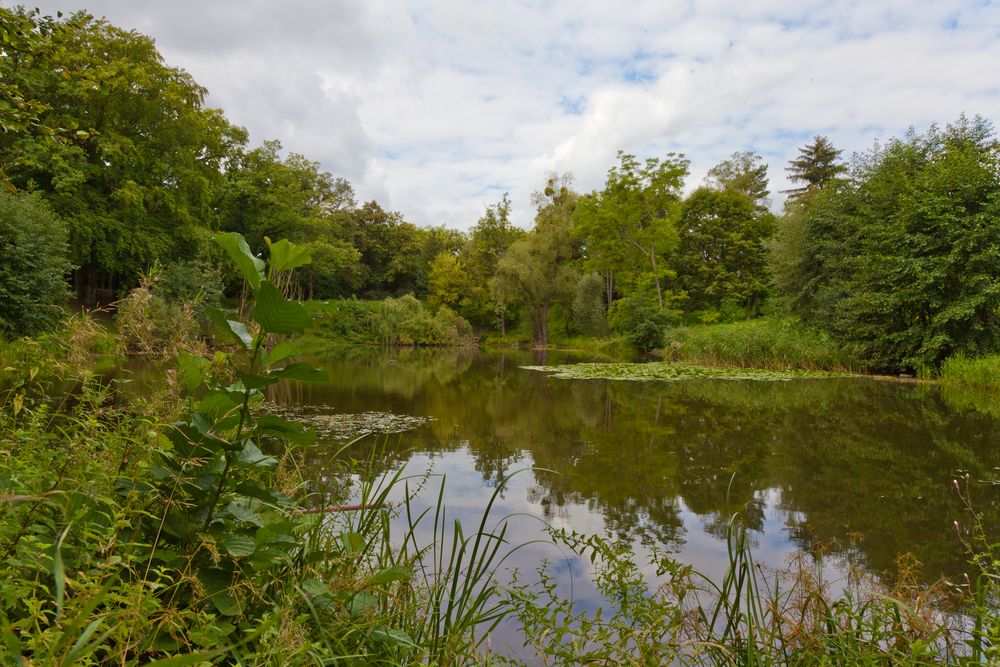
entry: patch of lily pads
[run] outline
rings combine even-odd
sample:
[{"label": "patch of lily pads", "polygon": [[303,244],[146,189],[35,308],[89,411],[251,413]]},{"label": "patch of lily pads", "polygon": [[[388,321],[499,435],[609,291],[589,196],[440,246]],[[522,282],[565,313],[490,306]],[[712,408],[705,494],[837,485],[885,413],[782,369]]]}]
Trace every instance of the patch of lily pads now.
[{"label": "patch of lily pads", "polygon": [[308,407],[268,404],[265,412],[297,421],[315,430],[320,440],[349,440],[365,435],[384,435],[395,434],[411,430],[422,426],[430,421],[430,417],[395,414],[388,412],[371,411],[359,413],[322,413]]},{"label": "patch of lily pads", "polygon": [[731,380],[782,381],[806,379],[841,377],[849,377],[851,374],[825,371],[799,370],[783,370],[748,368],[732,368],[691,365],[668,362],[650,362],[646,363],[581,363],[566,365],[540,366],[523,366],[524,369],[549,373],[553,377],[563,379],[602,379],[632,381],[675,381],[701,379]]}]

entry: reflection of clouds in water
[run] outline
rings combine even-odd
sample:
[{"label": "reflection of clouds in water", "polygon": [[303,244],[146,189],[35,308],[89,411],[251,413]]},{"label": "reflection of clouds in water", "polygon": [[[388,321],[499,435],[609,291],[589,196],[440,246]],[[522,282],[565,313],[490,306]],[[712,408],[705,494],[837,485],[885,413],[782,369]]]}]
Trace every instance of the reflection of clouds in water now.
[{"label": "reflection of clouds in water", "polygon": [[[557,578],[557,594],[574,599],[581,609],[592,611],[608,604],[593,585],[595,567],[587,558],[581,559],[566,548],[552,543],[546,528],[613,539],[617,537],[602,514],[585,502],[567,501],[552,518],[547,518],[545,505],[532,493],[538,486],[533,471],[523,469],[531,464],[529,459],[519,468],[523,472],[508,471],[505,496],[496,501],[486,525],[490,531],[506,523],[505,539],[510,548],[522,545],[507,557],[498,575],[504,584],[512,569],[518,570],[521,581],[535,581],[537,568],[544,562],[548,563],[549,572]],[[475,468],[476,457],[469,449],[463,448],[444,457],[416,453],[407,463],[403,473],[417,475],[434,465],[434,472],[418,496],[411,500],[412,516],[430,510],[415,532],[418,544],[431,544],[434,540],[433,515],[441,484],[445,485],[445,548],[449,548],[454,520],[460,521],[467,538],[479,525],[484,507],[494,490]],[[631,540],[635,565],[653,590],[667,579],[658,575],[655,556],[668,554],[682,563],[693,564],[698,571],[715,581],[721,580],[728,564],[725,553],[724,537],[708,526],[706,517],[690,510],[683,500],[676,499],[676,505],[684,540],[668,544],[652,541]],[[754,557],[769,571],[785,569],[800,552],[796,544],[787,539],[787,515],[781,508],[781,491],[769,488],[760,494],[762,517],[759,530],[751,533],[755,542]],[[846,576],[843,563],[831,558],[818,563],[824,579],[837,589]],[[396,534],[402,534],[406,523],[405,513],[396,513]],[[403,488],[393,490],[390,501],[399,505],[404,499]],[[690,530],[700,525],[703,530]]]}]

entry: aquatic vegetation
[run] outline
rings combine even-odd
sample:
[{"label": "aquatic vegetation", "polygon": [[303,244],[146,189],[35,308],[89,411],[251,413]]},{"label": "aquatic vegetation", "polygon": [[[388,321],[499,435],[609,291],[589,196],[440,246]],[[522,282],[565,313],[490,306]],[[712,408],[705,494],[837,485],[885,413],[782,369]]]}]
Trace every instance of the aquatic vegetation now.
[{"label": "aquatic vegetation", "polygon": [[396,414],[382,411],[370,411],[359,413],[326,413],[318,412],[312,407],[277,405],[273,403],[266,403],[263,407],[267,413],[294,420],[315,431],[319,439],[348,440],[367,435],[387,435],[400,433],[420,427],[432,421],[432,417]]},{"label": "aquatic vegetation", "polygon": [[785,381],[799,379],[846,377],[851,374],[840,372],[805,370],[797,369],[781,370],[750,368],[727,368],[711,366],[699,366],[668,362],[651,362],[647,363],[585,363],[551,366],[523,366],[524,369],[549,373],[555,378],[564,379],[600,379],[638,381],[672,381],[702,379],[734,380]]}]

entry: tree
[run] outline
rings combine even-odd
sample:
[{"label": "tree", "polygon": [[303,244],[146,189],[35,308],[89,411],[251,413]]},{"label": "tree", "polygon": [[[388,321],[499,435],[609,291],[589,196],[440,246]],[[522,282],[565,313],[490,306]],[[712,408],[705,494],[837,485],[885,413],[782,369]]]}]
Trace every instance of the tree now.
[{"label": "tree", "polygon": [[774,232],[775,223],[773,215],[758,208],[753,199],[736,190],[714,190],[703,187],[692,193],[683,203],[678,224],[680,241],[675,260],[678,284],[687,294],[687,310],[719,310],[725,301],[732,300],[743,306],[745,316],[750,317],[766,293],[767,279],[765,242]]},{"label": "tree", "polygon": [[66,277],[73,267],[68,259],[67,225],[56,217],[38,194],[12,194],[0,191],[0,256],[4,257],[0,265],[0,335],[7,337],[33,335],[52,327],[64,313],[69,294]]},{"label": "tree", "polygon": [[573,320],[578,331],[591,335],[602,336],[607,333],[607,306],[605,302],[604,285],[601,276],[594,271],[581,276],[575,287],[573,298],[572,309]]},{"label": "tree", "polygon": [[674,224],[689,163],[683,156],[671,153],[663,159],[649,158],[642,164],[634,156],[619,151],[619,165],[609,171],[604,190],[593,193],[583,200],[574,221],[578,236],[582,239],[584,255],[606,275],[608,296],[614,293],[613,276],[616,270],[625,272],[627,280],[634,281],[639,273],[648,273],[654,285],[659,309],[665,306],[663,281],[671,277],[666,260],[668,253],[676,247],[677,233]]},{"label": "tree", "polygon": [[767,172],[767,165],[761,156],[752,151],[734,152],[730,158],[721,162],[710,169],[706,177],[706,185],[712,189],[733,191],[745,195],[761,210],[766,210],[768,205],[769,183]]},{"label": "tree", "polygon": [[[68,226],[73,262],[81,268],[75,277],[80,295],[91,301],[98,284],[111,289],[133,283],[140,272],[156,260],[166,261],[204,252],[214,216],[213,195],[222,178],[222,166],[234,147],[246,141],[246,133],[228,124],[220,112],[203,107],[205,91],[186,72],[165,65],[151,38],[120,29],[82,12],[56,21],[16,9],[17,34],[26,35],[29,47],[3,57],[4,82],[16,87],[17,109],[30,109],[33,118],[0,135],[0,164],[4,164],[8,185],[20,190],[38,190]],[[59,140],[39,141],[39,128],[59,128]],[[12,14],[3,9],[4,25],[9,25]]]},{"label": "tree", "polygon": [[462,311],[465,316],[484,323],[498,323],[502,335],[506,335],[506,325],[515,302],[509,293],[496,289],[496,281],[499,270],[499,262],[513,243],[524,235],[524,231],[514,226],[510,218],[510,195],[505,192],[498,203],[487,206],[484,212],[470,232],[468,242],[461,257],[471,277],[470,301],[481,307]]},{"label": "tree", "polygon": [[442,252],[430,263],[428,278],[428,304],[435,309],[443,305],[461,310],[461,304],[468,298],[469,278],[458,257],[448,252]]},{"label": "tree", "polygon": [[922,136],[913,132],[859,157],[849,179],[795,204],[795,245],[784,247],[783,259],[790,264],[792,280],[780,284],[788,300],[808,322],[821,326],[843,340],[857,344],[867,362],[877,369],[932,367],[956,351],[972,355],[1000,351],[1000,253],[996,250],[1000,231],[1000,146],[991,125],[980,118],[962,119],[942,130],[934,126]]},{"label": "tree", "polygon": [[789,174],[790,180],[803,183],[803,186],[783,191],[789,194],[789,199],[793,200],[822,187],[846,171],[848,167],[838,161],[842,151],[834,148],[832,144],[826,137],[816,135],[811,144],[799,149],[799,157],[792,160],[786,170]]},{"label": "tree", "polygon": [[576,246],[571,235],[572,217],[579,196],[569,189],[569,177],[550,176],[543,192],[535,193],[532,201],[537,207],[534,229],[512,244],[498,263],[497,293],[517,293],[529,308],[532,321],[533,338],[536,345],[547,345],[549,340],[548,322],[549,310],[553,303],[570,295],[576,277],[570,263],[576,254]]},{"label": "tree", "polygon": [[17,131],[0,134],[0,163],[4,163],[10,185],[20,190],[38,190],[69,227],[72,260],[81,268],[76,278],[82,296],[93,298],[98,282],[110,288],[133,283],[140,272],[156,260],[166,261],[200,253],[208,246],[208,229],[214,220],[213,195],[222,178],[221,169],[233,146],[246,141],[246,133],[228,124],[219,111],[203,108],[205,91],[185,71],[167,66],[149,37],[117,28],[82,12],[61,20],[41,19],[36,14],[20,13],[21,21],[33,24],[33,49],[18,53],[7,66],[25,103],[38,101],[38,124],[59,129],[64,141],[39,141],[36,131]]}]

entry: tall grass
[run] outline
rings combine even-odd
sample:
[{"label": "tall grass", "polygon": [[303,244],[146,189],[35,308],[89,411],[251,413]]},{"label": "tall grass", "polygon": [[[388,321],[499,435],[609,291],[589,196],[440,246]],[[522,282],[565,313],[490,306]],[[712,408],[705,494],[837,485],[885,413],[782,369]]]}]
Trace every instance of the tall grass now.
[{"label": "tall grass", "polygon": [[766,368],[785,370],[792,369],[846,371],[859,371],[861,367],[852,349],[835,341],[827,334],[805,326],[795,320],[769,317],[724,324],[693,325],[668,329],[665,334],[664,355],[672,360],[701,365]]},{"label": "tall grass", "polygon": [[[952,607],[952,588],[945,584],[918,586],[913,578],[914,564],[901,560],[901,578],[891,589],[873,577],[855,573],[842,592],[833,595],[820,575],[822,564],[813,565],[803,556],[781,571],[769,571],[754,559],[751,537],[735,514],[728,526],[727,544],[728,568],[720,580],[714,580],[664,555],[653,555],[653,563],[666,581],[656,588],[642,578],[627,546],[596,538],[553,530],[553,538],[576,554],[595,563],[597,585],[612,607],[588,613],[558,594],[546,563],[539,568],[539,584],[515,583],[510,592],[525,639],[525,648],[538,664],[714,665],[915,665],[980,664],[997,637],[985,629],[996,626],[999,616],[996,607],[974,603],[962,613]],[[996,600],[996,581],[977,587],[977,599]],[[965,602],[969,604],[968,589],[962,590]]]},{"label": "tall grass", "polygon": [[976,357],[970,357],[960,353],[946,359],[940,367],[937,378],[941,383],[995,392],[1000,390],[1000,355],[991,355]]}]

